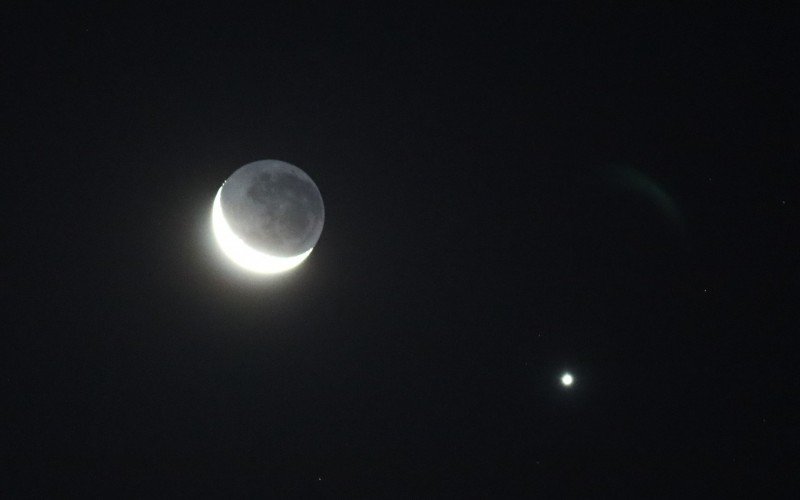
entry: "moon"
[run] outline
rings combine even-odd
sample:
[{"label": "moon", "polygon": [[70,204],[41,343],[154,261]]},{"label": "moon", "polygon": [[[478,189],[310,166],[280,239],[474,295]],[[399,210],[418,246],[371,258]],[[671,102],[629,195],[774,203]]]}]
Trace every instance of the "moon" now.
[{"label": "moon", "polygon": [[320,237],[324,221],[324,206],[320,192],[313,180],[297,166],[278,160],[261,160],[244,165],[233,173],[218,190],[212,206],[212,231],[221,250],[229,259],[242,268],[258,274],[274,274],[284,272],[296,267],[309,256]]},{"label": "moon", "polygon": [[571,374],[567,372],[562,375],[561,380],[562,386],[563,384],[566,388],[567,387],[571,386],[574,382],[574,378]]}]

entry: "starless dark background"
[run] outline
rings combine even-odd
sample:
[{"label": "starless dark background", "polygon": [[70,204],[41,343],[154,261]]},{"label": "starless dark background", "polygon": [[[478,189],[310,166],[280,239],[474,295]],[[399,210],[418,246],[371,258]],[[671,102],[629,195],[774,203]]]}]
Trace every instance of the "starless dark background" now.
[{"label": "starless dark background", "polygon": [[[797,471],[796,322],[798,271],[798,12],[757,6],[711,9],[670,2],[595,7],[559,3],[531,7],[268,5],[253,9],[183,4],[168,8],[19,3],[3,15],[4,176],[4,297],[5,487],[11,496],[66,494],[231,496],[500,497],[556,494],[777,495]],[[326,203],[326,225],[314,253],[300,268],[273,280],[240,272],[220,255],[210,235],[210,208],[217,187],[240,165],[269,157],[297,164],[316,181]],[[670,217],[658,189],[679,209],[680,221]],[[567,391],[557,380],[567,369],[577,382]]]}]

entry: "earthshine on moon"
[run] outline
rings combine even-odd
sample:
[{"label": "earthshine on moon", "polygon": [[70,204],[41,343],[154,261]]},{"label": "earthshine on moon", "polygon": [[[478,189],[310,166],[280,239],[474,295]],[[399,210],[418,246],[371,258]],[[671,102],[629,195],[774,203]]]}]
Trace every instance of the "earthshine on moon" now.
[{"label": "earthshine on moon", "polygon": [[216,194],[212,210],[212,227],[217,243],[225,255],[242,268],[260,274],[274,274],[290,270],[304,261],[312,251],[320,236],[324,222],[324,207],[321,194],[311,178],[296,166],[277,160],[262,160],[245,165],[237,170],[225,181]]}]

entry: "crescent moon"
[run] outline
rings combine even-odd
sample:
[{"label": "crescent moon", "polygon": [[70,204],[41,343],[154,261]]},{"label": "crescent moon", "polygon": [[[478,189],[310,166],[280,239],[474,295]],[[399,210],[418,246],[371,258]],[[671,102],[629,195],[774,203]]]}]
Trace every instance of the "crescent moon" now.
[{"label": "crescent moon", "polygon": [[309,256],[314,247],[296,256],[284,257],[273,256],[252,248],[234,233],[224,216],[222,209],[221,198],[222,186],[216,194],[212,210],[212,229],[218,244],[223,253],[235,263],[246,270],[261,274],[274,274],[287,271],[299,265]]}]

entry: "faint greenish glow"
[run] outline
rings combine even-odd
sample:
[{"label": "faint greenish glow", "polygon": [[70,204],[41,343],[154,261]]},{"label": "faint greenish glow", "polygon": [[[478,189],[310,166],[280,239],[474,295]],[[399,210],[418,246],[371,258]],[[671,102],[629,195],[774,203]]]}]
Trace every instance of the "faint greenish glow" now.
[{"label": "faint greenish glow", "polygon": [[618,190],[642,197],[654,205],[671,225],[681,238],[686,239],[687,233],[685,219],[675,199],[656,181],[646,174],[634,168],[621,166],[615,166],[606,171],[604,177],[609,185]]}]

